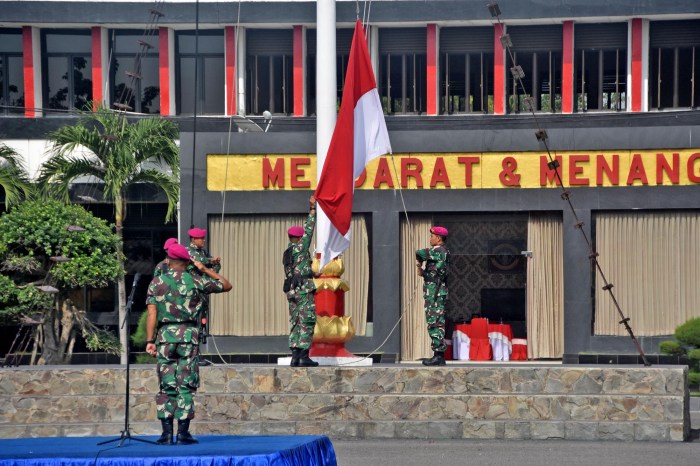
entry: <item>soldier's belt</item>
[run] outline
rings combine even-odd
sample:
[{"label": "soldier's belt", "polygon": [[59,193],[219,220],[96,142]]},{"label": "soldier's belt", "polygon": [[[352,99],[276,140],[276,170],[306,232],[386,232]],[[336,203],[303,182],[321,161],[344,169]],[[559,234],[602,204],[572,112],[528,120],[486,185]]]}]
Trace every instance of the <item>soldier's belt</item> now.
[{"label": "soldier's belt", "polygon": [[158,324],[158,328],[169,326],[178,325],[176,326],[185,325],[190,325],[194,326],[198,325],[198,322],[194,321],[183,321],[181,322],[159,322]]}]

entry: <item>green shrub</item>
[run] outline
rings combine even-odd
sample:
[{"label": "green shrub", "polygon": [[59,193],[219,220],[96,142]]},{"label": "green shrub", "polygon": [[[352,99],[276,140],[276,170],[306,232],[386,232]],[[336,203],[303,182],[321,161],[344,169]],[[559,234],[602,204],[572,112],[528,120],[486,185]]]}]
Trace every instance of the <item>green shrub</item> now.
[{"label": "green shrub", "polygon": [[678,356],[686,354],[686,351],[677,340],[667,340],[669,341],[664,341],[660,343],[659,349],[661,353],[665,354],[674,355]]},{"label": "green shrub", "polygon": [[696,385],[694,386],[700,385],[700,372],[690,371],[689,372],[689,377],[688,375],[690,385]]},{"label": "green shrub", "polygon": [[700,318],[695,318],[689,320],[675,329],[675,336],[681,345],[696,347],[700,347]]}]

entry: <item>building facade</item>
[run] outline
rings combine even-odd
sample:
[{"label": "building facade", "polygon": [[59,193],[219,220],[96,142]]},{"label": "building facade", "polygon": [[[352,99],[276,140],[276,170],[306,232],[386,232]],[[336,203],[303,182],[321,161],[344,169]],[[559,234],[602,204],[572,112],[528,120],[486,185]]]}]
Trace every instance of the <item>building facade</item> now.
[{"label": "building facade", "polygon": [[[47,131],[75,120],[77,111],[97,103],[133,113],[171,117],[180,123],[182,166],[179,231],[182,242],[190,225],[207,227],[211,254],[223,256],[223,273],[234,282],[234,292],[212,300],[210,352],[253,354],[285,352],[287,309],[281,289],[281,258],[288,224],[300,221],[316,182],[316,92],[319,67],[335,67],[339,106],[355,18],[365,19],[372,61],[394,153],[374,161],[356,184],[352,248],[344,257],[349,288],[345,311],[354,317],[356,336],[346,346],[358,354],[377,350],[391,359],[411,360],[427,356],[420,284],[414,276],[412,250],[427,246],[427,226],[438,222],[451,230],[448,245],[452,253],[448,315],[451,323],[467,321],[475,314],[510,323],[516,337],[527,338],[530,358],[578,362],[593,354],[613,354],[617,361],[637,362],[637,350],[621,321],[627,317],[644,353],[658,353],[658,343],[689,318],[700,316],[696,256],[700,222],[700,114],[696,111],[700,88],[700,9],[694,1],[634,2],[618,5],[596,0],[563,2],[501,1],[499,16],[478,1],[371,1],[336,1],[336,62],[317,64],[316,1],[174,2],[119,2],[2,1],[0,53],[0,139],[25,155],[30,170],[40,166]],[[158,234],[149,234],[151,255],[157,263]],[[163,204],[157,195],[144,194],[133,201]]]}]

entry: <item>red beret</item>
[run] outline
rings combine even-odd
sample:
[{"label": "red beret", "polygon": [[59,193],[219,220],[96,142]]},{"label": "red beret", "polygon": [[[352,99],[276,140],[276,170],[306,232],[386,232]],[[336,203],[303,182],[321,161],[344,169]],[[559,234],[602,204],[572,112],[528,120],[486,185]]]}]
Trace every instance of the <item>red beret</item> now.
[{"label": "red beret", "polygon": [[448,231],[446,228],[439,226],[433,226],[430,230],[430,232],[436,235],[440,236],[444,238],[448,236]]},{"label": "red beret", "polygon": [[191,258],[187,249],[185,246],[176,243],[170,246],[167,252],[169,257],[172,259],[190,261]]},{"label": "red beret", "polygon": [[206,237],[207,231],[207,230],[199,228],[193,228],[189,230],[188,229],[188,233],[191,238],[202,238]]},{"label": "red beret", "polygon": [[299,226],[293,226],[288,229],[288,236],[297,237],[301,237],[304,235],[304,231],[303,227]]},{"label": "red beret", "polygon": [[168,238],[165,242],[163,248],[163,249],[167,251],[171,245],[172,246],[173,244],[177,244],[178,242],[177,238]]}]

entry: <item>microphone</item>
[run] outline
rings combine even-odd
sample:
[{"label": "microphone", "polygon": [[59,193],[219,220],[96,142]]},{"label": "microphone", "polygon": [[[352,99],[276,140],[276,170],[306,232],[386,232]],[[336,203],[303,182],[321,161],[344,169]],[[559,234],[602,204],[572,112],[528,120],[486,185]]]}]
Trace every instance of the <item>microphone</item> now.
[{"label": "microphone", "polygon": [[134,275],[134,281],[132,287],[134,288],[136,287],[139,280],[141,276],[141,274],[142,273],[138,272]]}]

